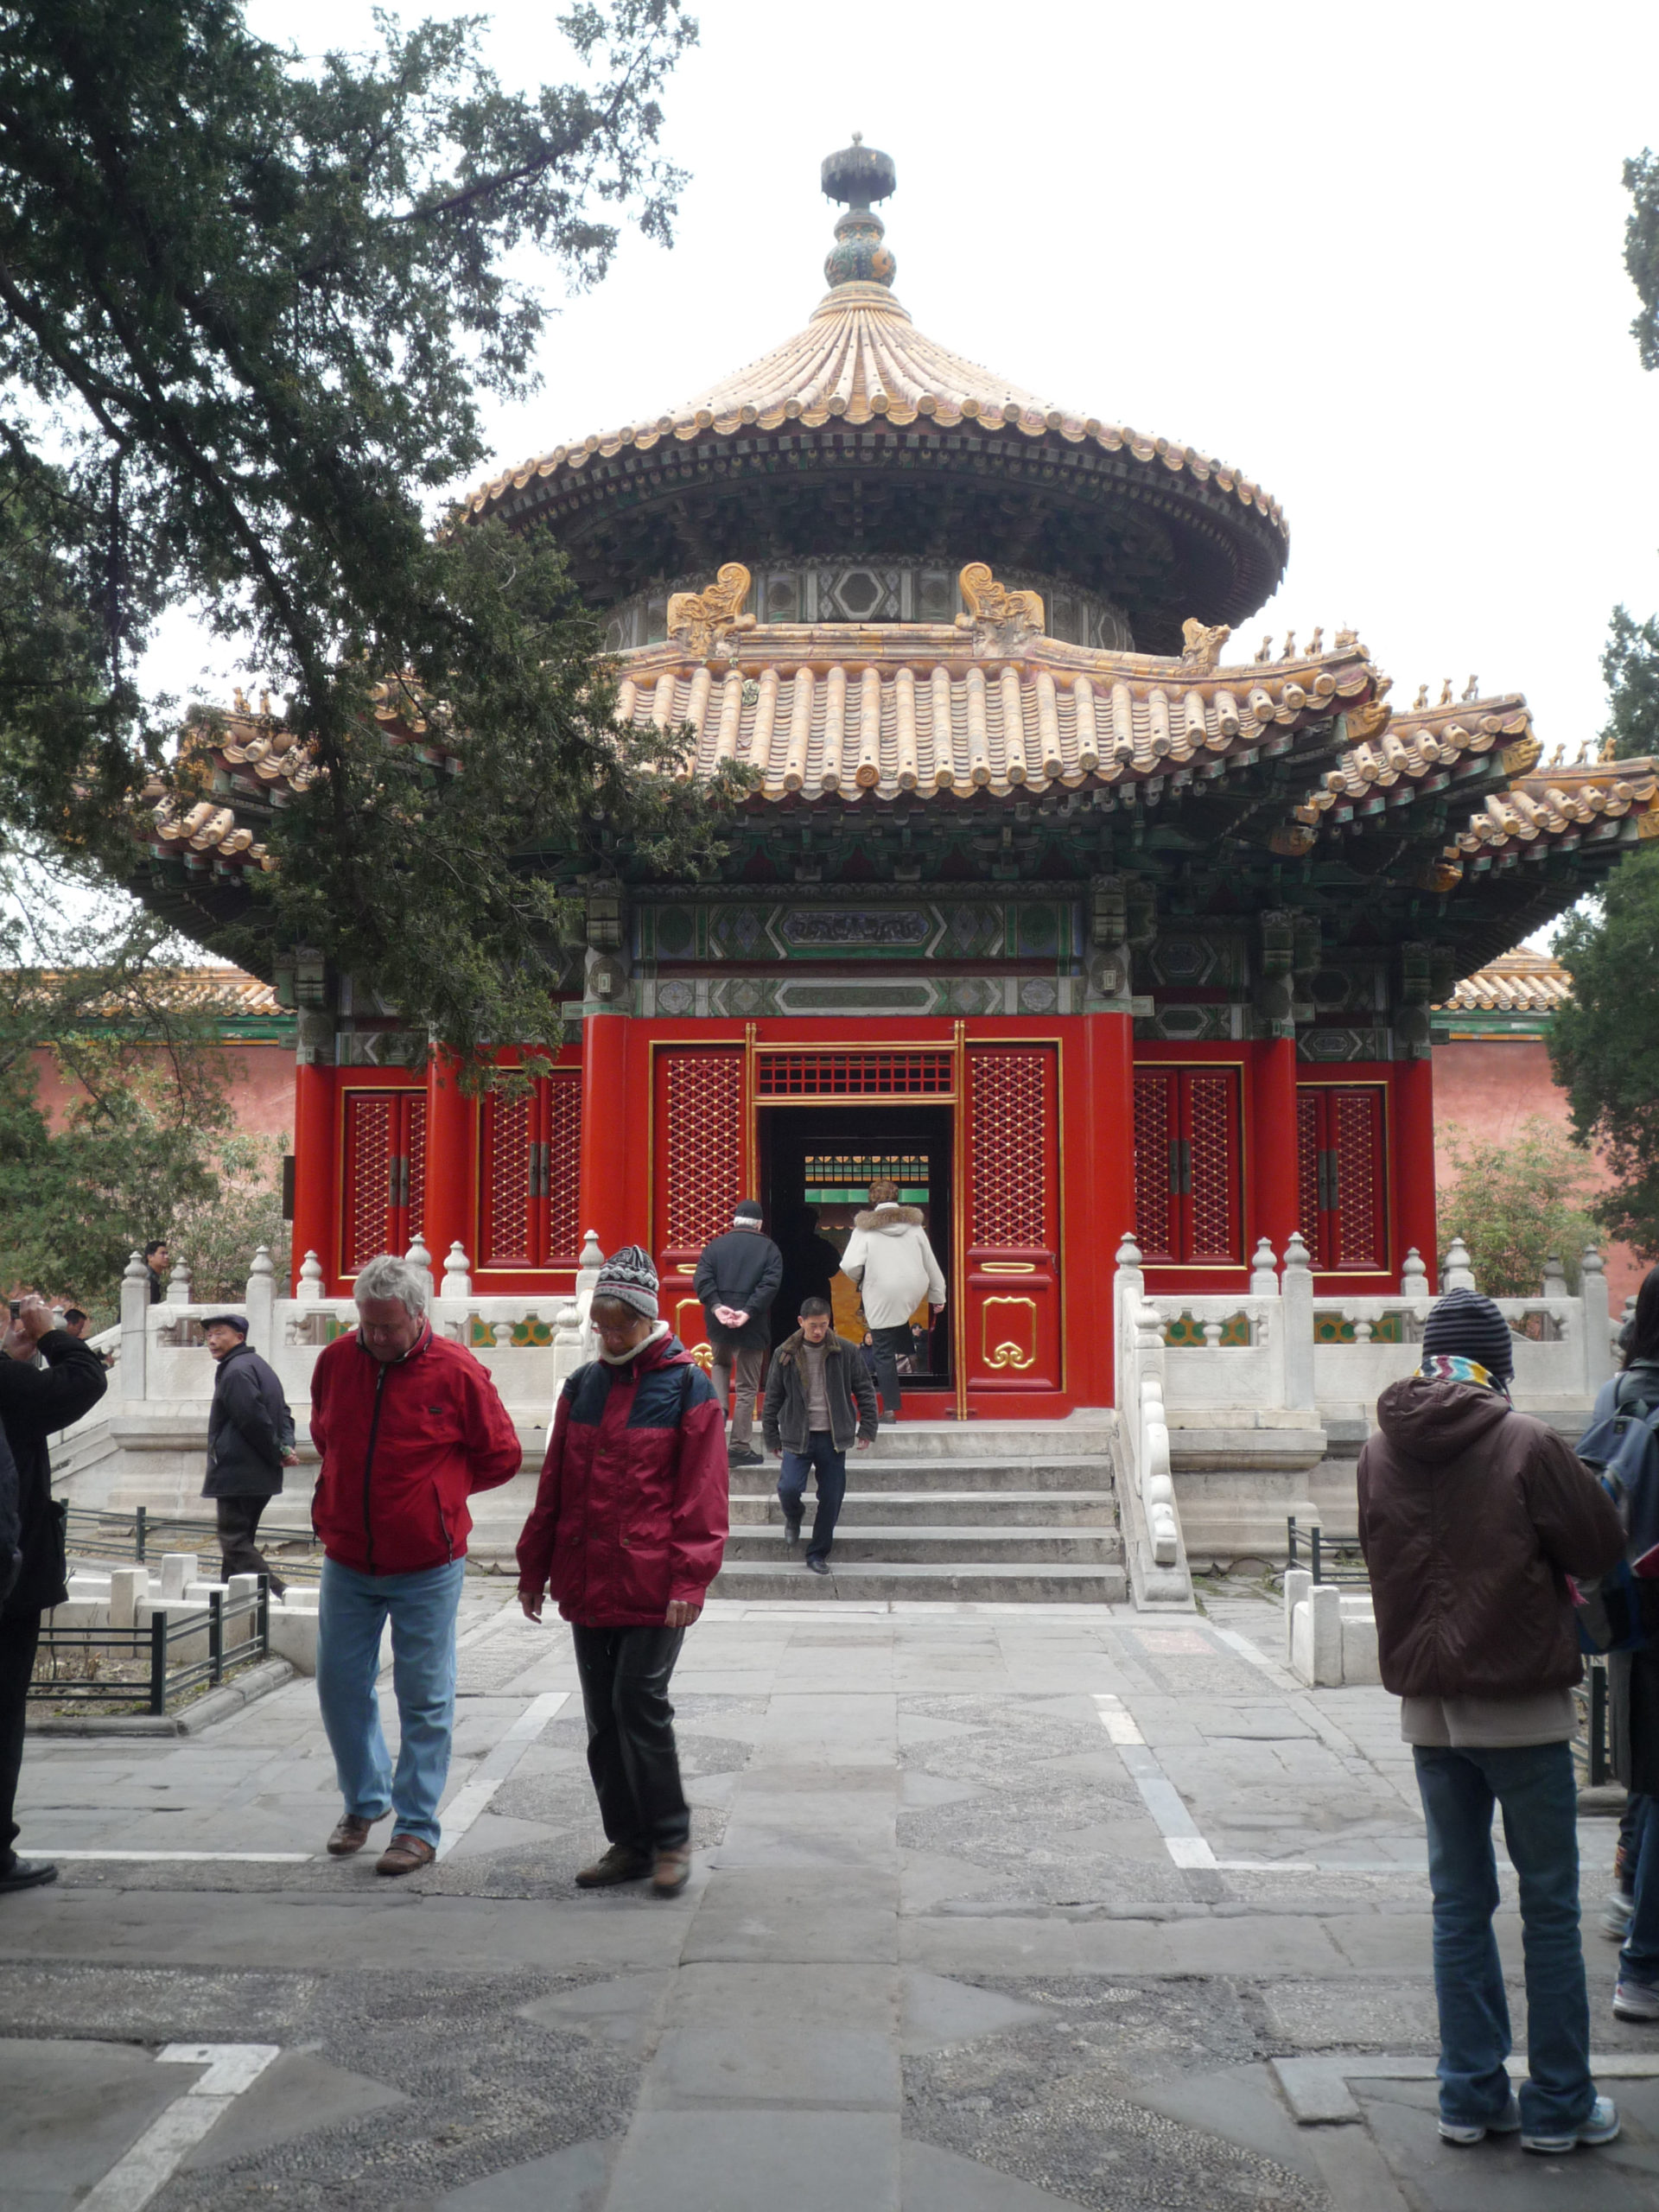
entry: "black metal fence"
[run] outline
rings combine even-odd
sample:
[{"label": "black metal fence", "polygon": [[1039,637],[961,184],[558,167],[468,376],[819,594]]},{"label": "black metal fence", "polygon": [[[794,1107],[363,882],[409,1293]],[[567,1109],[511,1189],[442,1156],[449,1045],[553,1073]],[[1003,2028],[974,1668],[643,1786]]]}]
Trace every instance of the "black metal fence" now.
[{"label": "black metal fence", "polygon": [[[129,1512],[73,1506],[67,1507],[67,1548],[72,1557],[143,1563],[157,1560],[168,1551],[217,1552],[220,1546],[216,1520],[162,1514],[141,1505]],[[273,1525],[261,1530],[258,1542],[267,1555],[280,1554],[273,1561],[281,1581],[316,1581],[321,1575],[321,1554],[308,1529],[287,1529]],[[303,1555],[290,1558],[281,1548],[289,1544],[306,1547]]]},{"label": "black metal fence", "polygon": [[1324,1541],[1320,1527],[1317,1522],[1306,1531],[1300,1531],[1296,1516],[1287,1516],[1287,1571],[1302,1569],[1311,1572],[1313,1581],[1357,1587],[1369,1587],[1369,1575],[1362,1554],[1354,1547],[1334,1547]]},{"label": "black metal fence", "polygon": [[1577,1696],[1581,1736],[1575,1748],[1585,1768],[1586,1786],[1595,1789],[1614,1783],[1607,1668],[1605,1657],[1592,1656],[1586,1661],[1586,1679]]},{"label": "black metal fence", "polygon": [[[29,1698],[62,1706],[104,1707],[143,1705],[149,1713],[161,1715],[190,1691],[222,1682],[232,1670],[269,1656],[269,1586],[263,1575],[253,1592],[232,1599],[218,1591],[209,1592],[207,1605],[181,1613],[176,1605],[152,1611],[148,1625],[126,1629],[43,1625],[37,1650],[36,1673],[29,1688]],[[59,1662],[67,1662],[71,1671],[60,1675]],[[175,1656],[190,1646],[194,1656]]]}]

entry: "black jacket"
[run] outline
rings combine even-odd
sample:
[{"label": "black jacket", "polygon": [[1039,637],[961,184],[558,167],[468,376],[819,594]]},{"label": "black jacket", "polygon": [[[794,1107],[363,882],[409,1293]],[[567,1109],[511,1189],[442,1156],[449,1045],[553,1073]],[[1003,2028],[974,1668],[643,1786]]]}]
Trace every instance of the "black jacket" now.
[{"label": "black jacket", "polygon": [[22,1570],[19,1482],[16,1465],[3,1435],[0,1432],[0,1608]]},{"label": "black jacket", "polygon": [[[709,1241],[700,1255],[694,1277],[694,1292],[703,1306],[709,1344],[717,1353],[734,1348],[765,1347],[771,1339],[767,1316],[782,1280],[783,1259],[777,1244],[760,1231],[735,1229]],[[749,1319],[742,1329],[733,1332],[716,1322],[714,1309],[720,1305],[748,1313]]]},{"label": "black jacket", "polygon": [[53,1501],[47,1438],[80,1420],[105,1395],[108,1381],[99,1354],[66,1331],[52,1330],[41,1338],[37,1349],[47,1363],[46,1370],[0,1353],[0,1421],[16,1464],[19,1484],[22,1571],[0,1613],[13,1618],[45,1610],[64,1600],[66,1591],[62,1508]]},{"label": "black jacket", "polygon": [[[833,1447],[842,1453],[852,1446],[856,1433],[874,1441],[878,1433],[877,1399],[868,1366],[860,1354],[832,1329],[826,1338],[825,1394],[830,1408]],[[763,1430],[768,1450],[804,1453],[808,1449],[806,1380],[799,1355],[805,1341],[799,1329],[775,1350],[769,1371],[763,1409]]]},{"label": "black jacket", "polygon": [[219,1364],[208,1424],[207,1473],[202,1493],[203,1497],[272,1496],[283,1489],[283,1451],[292,1447],[295,1425],[276,1374],[245,1342],[230,1351]]}]

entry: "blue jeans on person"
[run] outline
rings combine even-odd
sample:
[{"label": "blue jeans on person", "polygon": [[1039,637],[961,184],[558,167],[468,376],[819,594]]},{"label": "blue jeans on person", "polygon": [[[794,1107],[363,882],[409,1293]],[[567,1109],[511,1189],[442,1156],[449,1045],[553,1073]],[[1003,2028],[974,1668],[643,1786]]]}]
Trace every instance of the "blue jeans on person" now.
[{"label": "blue jeans on person", "polygon": [[816,1474],[817,1504],[806,1556],[827,1560],[846,1489],[846,1455],[835,1448],[831,1432],[825,1430],[809,1431],[807,1453],[784,1451],[777,1494],[785,1513],[792,1520],[802,1516],[808,1473]]},{"label": "blue jeans on person", "polygon": [[1491,1922],[1499,1897],[1491,1827],[1495,1802],[1502,1808],[1506,1846],[1519,1881],[1529,2031],[1529,2078],[1519,2086],[1522,2129],[1529,2134],[1567,2134],[1587,2120],[1596,2094],[1589,2067],[1589,2014],[1580,1928],[1576,1787],[1570,1745],[1564,1742],[1488,1750],[1416,1746],[1414,1759],[1427,1827],[1429,1872],[1433,1900],[1433,1963],[1441,2044],[1439,2069],[1441,2118],[1452,2125],[1491,2125],[1506,2110],[1510,2085],[1503,2065],[1512,2044],[1503,1979]]},{"label": "blue jeans on person", "polygon": [[1634,1866],[1632,1884],[1635,1903],[1627,1935],[1619,1956],[1619,1978],[1649,1986],[1659,1986],[1659,1798],[1633,1792],[1628,1801],[1634,1815]]},{"label": "blue jeans on person", "polygon": [[[392,1812],[395,1830],[439,1845],[437,1809],[449,1766],[456,1676],[455,1620],[465,1568],[461,1559],[413,1573],[372,1576],[326,1558],[321,1573],[316,1681],[320,1706],[347,1814],[374,1821]],[[399,1714],[400,1746],[394,1772],[381,1724],[377,1684],[382,1632],[391,1619],[394,1690]]]}]

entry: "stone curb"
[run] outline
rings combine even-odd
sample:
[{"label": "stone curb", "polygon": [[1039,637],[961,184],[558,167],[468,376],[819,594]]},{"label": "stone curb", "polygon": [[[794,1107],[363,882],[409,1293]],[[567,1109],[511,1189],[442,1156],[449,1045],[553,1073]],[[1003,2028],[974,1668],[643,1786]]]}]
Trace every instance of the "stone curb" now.
[{"label": "stone curb", "polygon": [[[1429,2057],[1337,2054],[1300,2057],[1276,2057],[1268,2061],[1295,2122],[1303,2126],[1342,2125],[1358,2121],[1363,2116],[1349,2083],[1362,2081],[1433,2081],[1437,2076],[1437,2061]],[[1591,2054],[1591,2070],[1600,2080],[1647,2080],[1659,2074],[1659,2054]],[[1514,2056],[1507,2063],[1511,2080],[1526,2079],[1527,2060]]]},{"label": "stone curb", "polygon": [[295,1670],[287,1660],[273,1658],[259,1662],[233,1681],[222,1684],[181,1713],[159,1715],[53,1715],[26,1719],[26,1734],[52,1737],[181,1737],[194,1735],[295,1678]]}]

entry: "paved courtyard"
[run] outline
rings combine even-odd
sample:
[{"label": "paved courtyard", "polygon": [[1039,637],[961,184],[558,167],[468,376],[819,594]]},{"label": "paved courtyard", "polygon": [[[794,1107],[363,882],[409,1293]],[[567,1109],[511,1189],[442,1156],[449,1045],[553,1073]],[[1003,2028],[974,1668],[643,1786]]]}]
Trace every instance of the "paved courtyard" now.
[{"label": "paved courtyard", "polygon": [[[1659,2035],[1612,2021],[1613,1945],[1588,1933],[1595,2044],[1627,2124],[1618,2147],[1565,2160],[1525,2159],[1513,2144],[1445,2151],[1433,2137],[1433,2016],[1422,1827],[1393,1701],[1378,1690],[1303,1691],[1281,1666],[1280,1613],[1243,1594],[1211,1599],[1203,1618],[1155,1620],[1118,1608],[714,1605],[688,1638],[676,1688],[697,1867],[682,1899],[575,1892],[570,1877],[599,1846],[568,1632],[525,1624],[498,1583],[469,1586],[445,1857],[397,1884],[321,1853],[339,1808],[311,1682],[298,1680],[196,1738],[31,1740],[24,1770],[23,1849],[60,1857],[59,1885],[0,1901],[0,2202],[9,2212],[221,2212],[226,2205],[456,2212],[1135,2212],[1168,2207],[1617,2212],[1659,2205]],[[1613,1823],[1583,1823],[1586,1902],[1599,1910],[1611,1860]],[[1502,1936],[1519,2018],[1518,1924],[1506,1906]]]}]

